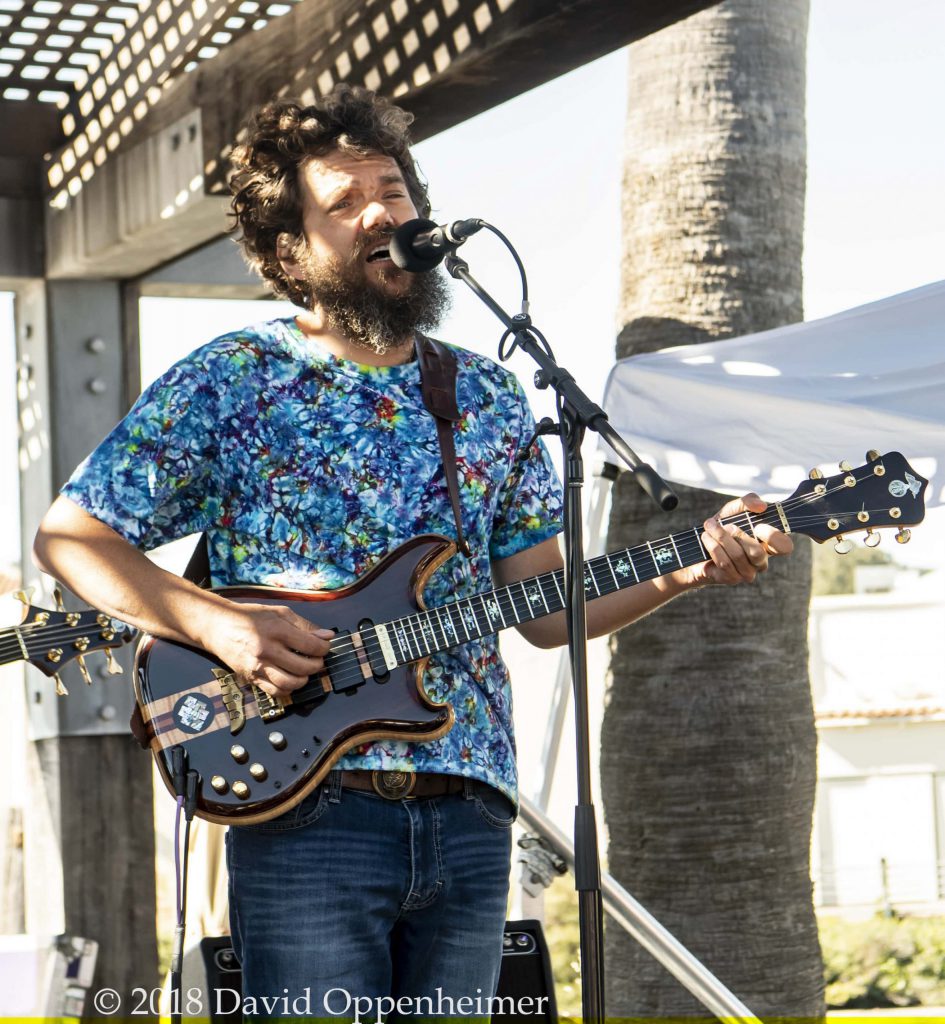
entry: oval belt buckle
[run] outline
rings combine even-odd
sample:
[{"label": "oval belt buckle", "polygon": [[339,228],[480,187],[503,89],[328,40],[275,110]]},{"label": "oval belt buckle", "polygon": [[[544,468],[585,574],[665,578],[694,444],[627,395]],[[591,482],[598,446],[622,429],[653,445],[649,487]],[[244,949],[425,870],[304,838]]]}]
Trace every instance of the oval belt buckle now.
[{"label": "oval belt buckle", "polygon": [[412,792],[416,782],[416,773],[400,771],[378,771],[374,770],[371,776],[372,785],[376,793],[385,799],[394,800],[408,797]]}]

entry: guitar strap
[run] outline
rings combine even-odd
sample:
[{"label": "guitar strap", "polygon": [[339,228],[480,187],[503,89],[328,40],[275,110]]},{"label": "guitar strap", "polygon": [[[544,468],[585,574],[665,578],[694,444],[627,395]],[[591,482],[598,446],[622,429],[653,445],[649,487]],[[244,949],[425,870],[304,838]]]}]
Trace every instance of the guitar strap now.
[{"label": "guitar strap", "polygon": [[432,415],[436,425],[442,462],[454,518],[457,537],[458,550],[467,558],[471,558],[471,550],[463,533],[453,429],[453,424],[461,418],[458,408],[456,394],[457,360],[451,349],[439,342],[418,333],[416,339],[416,348],[420,371],[422,396],[425,407]]}]

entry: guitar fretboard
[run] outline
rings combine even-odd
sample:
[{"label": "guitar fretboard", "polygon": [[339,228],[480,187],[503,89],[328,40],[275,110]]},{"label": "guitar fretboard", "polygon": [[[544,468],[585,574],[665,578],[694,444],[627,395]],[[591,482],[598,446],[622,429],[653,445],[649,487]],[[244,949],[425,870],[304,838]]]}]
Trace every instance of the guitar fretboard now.
[{"label": "guitar fretboard", "polygon": [[[397,664],[404,665],[500,631],[562,610],[565,606],[564,570],[557,570],[383,624],[392,645]],[[677,534],[588,560],[584,565],[584,592],[587,600],[592,600],[683,568],[706,561],[709,557],[702,540],[702,529],[694,527]],[[727,520],[754,536],[755,519],[747,512]]]}]

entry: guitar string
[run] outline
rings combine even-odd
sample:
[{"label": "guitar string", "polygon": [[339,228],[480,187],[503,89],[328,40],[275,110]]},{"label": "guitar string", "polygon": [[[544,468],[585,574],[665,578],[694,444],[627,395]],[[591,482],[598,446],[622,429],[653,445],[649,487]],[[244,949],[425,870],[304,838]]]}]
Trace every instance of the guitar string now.
[{"label": "guitar string", "polygon": [[[467,635],[466,641],[460,638],[447,612],[447,616],[453,629],[452,641],[444,647],[440,645],[433,622],[433,613],[437,611],[443,612],[445,609],[458,607],[461,603],[469,604],[478,599],[484,599],[497,598],[500,593],[507,592],[512,609],[516,611],[515,601],[510,592],[510,586],[489,592],[484,592],[448,605],[404,617],[386,624],[389,628],[405,622],[414,623],[422,616],[426,616],[429,628],[429,634],[423,632],[422,623],[418,623],[420,635],[425,638],[431,637],[433,642],[433,649],[426,653],[420,653],[415,659],[408,643],[407,652],[411,657],[405,664],[420,660],[433,654],[459,646],[473,638]],[[677,549],[681,554],[685,551],[685,558],[692,554],[702,555],[701,534],[695,535],[698,528],[693,527],[679,535],[673,535]],[[744,518],[748,515],[752,515],[754,525],[779,525],[780,519],[776,509],[772,510],[770,508],[761,513],[739,513],[722,521],[728,524]],[[344,671],[332,673],[328,672],[330,678],[334,684],[343,685],[364,678],[359,668],[355,667],[352,671]],[[363,645],[369,653],[380,654],[380,643],[370,650],[371,633],[376,640],[376,628],[365,629],[360,634]],[[796,526],[808,522],[815,522],[831,518],[833,514],[818,513],[815,515],[794,517],[793,521]],[[348,645],[346,641],[331,649],[331,655],[344,655],[354,650],[354,643]],[[479,615],[471,608],[478,634],[476,639],[500,631],[502,627],[480,632]],[[628,553],[640,555],[649,554],[649,550],[645,544],[631,549],[623,549]],[[538,583],[540,588],[543,581],[553,580],[556,572],[550,572],[534,577],[534,581]],[[619,551],[603,556],[599,556],[587,563],[608,560],[620,556],[623,552]],[[603,589],[599,593],[600,597],[623,588],[608,586],[605,581]],[[444,639],[451,640],[446,631],[440,623],[440,632]],[[686,564],[695,564],[706,559],[694,558],[692,562],[686,562]],[[824,495],[814,495],[807,503],[820,499]],[[488,625],[492,628],[492,621],[487,612],[486,619]],[[791,504],[795,506],[804,503],[802,499]],[[420,643],[414,640],[414,645],[420,650]],[[857,524],[859,528],[866,529],[866,524]],[[690,539],[685,539],[689,533],[694,536]],[[769,511],[772,511],[771,518],[767,519]],[[649,545],[660,543],[652,540]],[[461,621],[466,622],[461,615]],[[657,578],[652,576],[645,579]],[[465,630],[469,635],[469,628]],[[786,507],[783,502],[782,508]],[[326,673],[322,672],[318,676]],[[561,570],[556,571],[560,574]]]},{"label": "guitar string", "polygon": [[[703,531],[698,533],[700,527],[692,527],[676,535],[671,535],[651,541],[647,544],[639,545],[592,559],[587,562],[593,581],[595,572],[592,563],[599,561],[608,561],[614,557],[619,557],[625,553],[632,559],[634,554],[641,556],[648,553],[652,559],[652,545],[659,545],[661,540],[673,540],[678,553],[685,552],[686,564],[694,564],[702,559],[697,558],[691,563],[687,561],[691,554],[703,554],[701,539]],[[448,650],[472,639],[468,625],[464,625],[467,636],[465,641],[459,638],[449,612],[446,613],[453,633],[453,642],[443,649],[437,640],[432,618],[433,613],[442,609],[456,607],[464,602],[468,604],[477,599],[489,599],[498,600],[501,593],[506,592],[512,611],[519,617],[514,598],[508,587],[471,596],[449,605],[413,614],[393,621],[391,625],[417,620],[421,615],[426,615],[434,647],[429,653],[437,653],[441,650]],[[0,630],[0,638],[6,633],[13,636],[12,642],[5,643],[0,639],[0,651],[21,652],[16,633],[27,634],[27,639],[30,633],[45,628],[49,630],[43,640],[53,642],[61,637],[66,638],[77,634],[81,635],[87,631],[78,627],[59,627],[52,629],[37,623],[25,623],[20,626]],[[734,523],[738,526],[738,521],[747,518],[748,522],[740,527],[751,533],[752,525],[778,525],[780,518],[777,514],[777,509],[772,506],[776,503],[769,503],[769,507],[760,513],[741,512],[721,520],[726,525]],[[820,500],[831,493],[846,487],[841,483],[821,494],[809,494],[786,500],[780,504],[782,509],[786,511],[804,504],[811,504]],[[346,640],[330,649],[330,655],[343,656],[355,650],[353,641],[349,644]],[[801,525],[805,522],[814,522],[832,517],[833,513],[819,513],[815,515],[795,519],[795,525]],[[360,634],[366,650],[372,639],[377,640],[377,628],[370,628]],[[555,572],[540,575],[534,578],[540,589],[543,581],[555,581]],[[360,669],[356,669],[346,678],[337,677],[337,682],[342,683],[361,677]],[[612,591],[605,582],[603,590],[599,590],[600,597],[622,588],[614,587]],[[470,609],[473,614],[477,632],[481,629],[475,610]],[[440,622],[440,632],[445,640],[450,638]],[[489,635],[500,630],[491,629],[487,632],[482,632],[479,636]],[[381,653],[379,640],[372,653]],[[486,616],[487,623],[491,628],[492,622],[487,611]],[[856,528],[867,529],[866,524],[858,524]],[[408,644],[407,654],[412,654]],[[418,623],[422,635],[422,623]],[[419,642],[415,642],[419,651]]]},{"label": "guitar string", "polygon": [[[27,637],[33,632],[48,630],[44,639],[52,640],[61,638],[65,639],[76,634],[81,635],[96,631],[74,626],[65,626],[61,625],[53,628],[41,623],[23,623],[16,627],[9,627],[0,631],[0,637],[4,633],[15,636],[16,631]],[[782,509],[788,510],[800,504],[813,502],[819,500],[834,491],[843,489],[844,485],[840,484],[821,495],[811,494],[787,500],[781,504]],[[751,515],[756,515],[756,522],[760,524],[766,523],[764,517],[771,513],[771,503],[768,508],[757,514],[742,512],[721,521],[726,524],[734,523],[738,520]],[[624,550],[631,554],[639,548],[641,555],[647,551],[646,543]],[[682,539],[700,528],[692,526],[690,529],[681,531],[677,538]],[[649,542],[650,545],[659,544],[661,540],[670,539],[670,534],[663,538],[658,538]],[[772,515],[769,525],[777,525],[779,517]],[[811,520],[819,518],[829,518],[829,514],[819,514]],[[612,557],[624,552],[615,552],[605,556],[597,557]],[[472,600],[481,595],[474,595],[463,600]],[[482,596],[488,596],[489,592],[483,592]],[[672,535],[675,540],[678,535]]]},{"label": "guitar string", "polygon": [[[395,626],[401,623],[415,620],[422,615],[426,615],[430,622],[431,631],[435,640],[436,634],[432,624],[432,617],[435,611],[443,612],[446,608],[456,608],[462,603],[468,604],[476,600],[494,598],[501,593],[509,591],[514,582],[510,586],[491,591],[482,592],[438,608],[420,612],[395,620],[388,624]],[[770,503],[768,508],[758,514],[742,512],[722,520],[726,525],[732,523],[749,515],[753,516],[755,525],[780,525],[780,517]],[[695,532],[699,527],[693,527],[688,530],[672,536],[679,550],[681,545],[685,548],[687,556],[693,553],[702,554],[701,533],[696,536]],[[635,554],[641,556],[649,553],[648,546],[645,544],[610,553],[605,556],[598,556],[600,560],[620,557],[625,552],[629,554],[632,559]],[[805,503],[810,503],[821,499],[824,495],[802,496],[792,502],[781,503],[782,509],[793,508]],[[346,640],[339,645],[332,647],[331,654],[340,655],[351,653],[355,648],[353,641],[349,646]],[[815,522],[821,519],[830,519],[833,514],[819,513],[813,516],[804,517],[795,520],[799,525],[805,521]],[[369,640],[376,637],[376,628],[372,627],[360,632],[361,639],[366,648]],[[553,581],[554,573],[546,573],[535,577],[535,581],[541,586],[542,582]],[[661,539],[670,539],[670,534],[665,537],[649,542],[651,546],[660,544]],[[515,612],[514,598],[509,593],[509,599]],[[838,490],[846,486],[842,484],[833,489]],[[464,642],[457,638],[455,646]],[[592,558],[587,565],[597,560]],[[379,647],[374,649],[374,653],[378,653]],[[693,534],[693,538],[689,540],[689,534]],[[440,632],[446,635],[441,626]],[[474,617],[478,614],[473,610]],[[706,559],[696,559],[701,562]],[[614,592],[607,589],[607,593]],[[352,678],[358,677],[356,673]],[[477,619],[477,629],[479,628]]]},{"label": "guitar string", "polygon": [[[452,637],[450,637],[440,621],[440,633],[446,641],[452,640],[446,647],[442,647],[436,635],[432,617],[435,611],[457,607],[464,602],[468,604],[477,599],[498,601],[500,594],[505,593],[518,622],[522,621],[509,588],[501,588],[493,591],[481,593],[440,608],[416,613],[394,621],[389,625],[396,626],[409,620],[411,624],[426,614],[429,633],[424,633],[422,622],[417,622],[420,634],[427,643],[432,639],[432,649],[425,654],[421,653],[416,660],[441,651],[450,649],[472,639],[467,619],[460,615],[467,635],[465,642],[459,635],[449,611],[444,612],[452,628]],[[701,540],[702,533],[697,533],[699,527],[693,527],[676,535],[668,535],[645,544],[612,553],[589,560],[587,565],[594,581],[594,568],[601,569],[600,565],[591,567],[593,562],[607,561],[626,552],[632,560],[635,553],[638,557],[648,554],[652,558],[651,545],[660,545],[660,541],[672,539],[675,543],[676,549],[685,560],[685,564],[695,564],[703,559],[696,557],[689,563],[690,555],[703,555]],[[742,526],[750,532],[752,525],[777,524],[780,517],[776,515],[777,510],[770,506],[765,511],[757,514],[742,512],[722,520],[724,524],[734,523],[747,518],[748,522]],[[48,642],[53,643],[61,637],[81,635],[87,631],[78,627],[71,627],[52,629],[45,627],[48,631],[43,639]],[[379,641],[372,647],[371,640],[377,640],[377,628],[370,628],[360,633],[365,650],[376,655],[381,654]],[[355,667],[353,671],[336,673],[333,681],[340,685],[363,678],[360,668]],[[330,654],[334,656],[344,656],[354,651],[355,644],[345,641],[330,648]],[[35,631],[44,628],[41,624],[27,623],[22,626],[0,631],[0,637],[4,632],[15,635],[17,628],[21,634]],[[816,501],[825,495],[811,495],[780,504],[782,509]],[[4,644],[0,639],[0,651],[22,654],[18,641],[14,639],[9,643]],[[471,607],[477,634],[476,639],[501,630],[494,628],[481,632],[478,615]],[[795,518],[795,525],[800,525],[804,522],[812,522],[831,517],[827,514],[819,513],[812,516]],[[540,589],[543,582],[555,581],[555,572],[541,574],[534,578]],[[619,587],[610,587],[605,580],[600,596],[617,591]],[[492,628],[493,622],[487,610],[486,621],[488,626]],[[407,643],[407,653],[413,655],[409,643]],[[420,642],[415,640],[414,645],[420,651]],[[865,530],[866,524],[856,524]],[[834,490],[839,490],[842,485],[838,485]],[[317,674],[312,678],[316,678],[324,672]],[[75,656],[70,652],[70,660]]]},{"label": "guitar string", "polygon": [[[432,617],[435,611],[454,608],[463,603],[468,603],[478,598],[498,601],[501,591],[507,593],[512,612],[521,623],[514,598],[508,588],[499,588],[501,590],[481,593],[440,608],[418,613],[395,620],[390,624],[395,626],[408,620],[416,621],[421,615],[426,615],[430,634],[423,633],[422,623],[418,623],[422,636],[426,641],[432,638],[433,648],[428,654],[437,653],[443,650],[448,650],[472,639],[467,619],[462,616],[462,609],[459,609],[467,636],[465,641],[460,638],[449,611],[444,612],[452,628],[452,639],[440,622],[440,632],[445,640],[453,640],[444,649],[437,638]],[[693,564],[701,559],[695,558],[692,564],[687,560],[693,554],[702,555],[701,534],[695,534],[699,527],[694,527],[677,535],[672,535],[677,551],[688,565]],[[26,633],[28,638],[29,633],[44,628],[41,624],[27,624],[20,627],[13,627],[0,631],[0,638],[5,633],[12,635],[13,639],[5,643],[0,639],[0,653],[16,653],[22,655],[22,650],[16,637],[17,628],[21,634]],[[57,640],[88,633],[85,629],[76,626],[52,629],[48,628],[43,640],[54,645]],[[376,627],[364,631],[360,634],[367,653],[377,655],[381,653],[379,640],[372,648],[372,641],[377,639]],[[739,513],[722,521],[727,524],[745,518],[750,515],[755,515],[754,525],[765,525],[769,509],[757,514]],[[345,641],[330,648],[330,655],[343,657],[355,650],[355,644]],[[334,681],[341,685],[362,677],[360,669],[356,668],[349,672],[336,673]],[[650,553],[649,548],[654,544],[660,545],[660,538],[645,545],[638,545],[633,548],[624,549],[632,560],[635,552],[638,556]],[[795,518],[795,523],[800,526],[803,521],[815,522],[819,519],[830,518],[822,513],[814,516]],[[539,574],[535,579],[540,589],[543,582],[554,581],[555,573]],[[486,632],[479,633],[480,627],[477,613],[472,608],[478,638],[501,630],[490,629]],[[604,589],[600,591],[600,596],[617,591],[619,587],[610,588],[605,580]],[[597,558],[608,561],[614,557],[619,557],[624,553],[619,551]],[[588,565],[593,581],[593,572],[592,563],[599,559],[590,559]],[[486,620],[489,627],[493,624],[487,611]],[[773,515],[770,522],[773,526],[779,518]],[[746,526],[750,529],[752,522],[750,518]],[[415,646],[420,650],[420,643],[415,641]],[[74,654],[70,652],[68,660],[72,660]],[[407,653],[412,654],[408,643]],[[94,653],[96,648],[87,652]],[[864,528],[866,524],[857,524]],[[815,500],[823,496],[815,496]],[[671,539],[669,535],[664,539]]]}]

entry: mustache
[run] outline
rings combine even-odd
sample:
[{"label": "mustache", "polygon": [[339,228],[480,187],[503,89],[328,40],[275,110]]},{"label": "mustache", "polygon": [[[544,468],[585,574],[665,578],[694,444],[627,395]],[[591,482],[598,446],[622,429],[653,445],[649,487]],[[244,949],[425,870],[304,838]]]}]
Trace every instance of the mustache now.
[{"label": "mustache", "polygon": [[364,233],[357,238],[354,245],[348,263],[359,262],[364,256],[368,252],[377,245],[390,239],[394,232],[393,226]]}]

